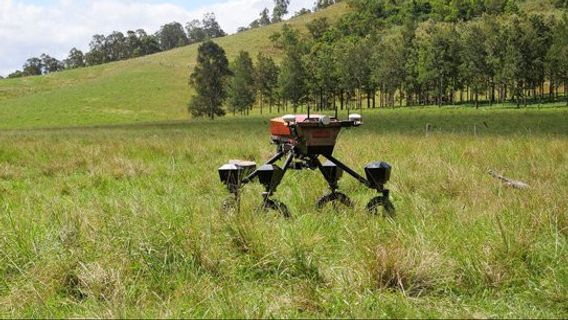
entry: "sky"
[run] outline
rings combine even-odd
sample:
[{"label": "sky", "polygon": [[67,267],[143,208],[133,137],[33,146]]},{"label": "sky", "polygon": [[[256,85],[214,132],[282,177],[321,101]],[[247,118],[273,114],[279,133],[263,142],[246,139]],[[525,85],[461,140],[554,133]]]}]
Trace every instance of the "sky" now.
[{"label": "sky", "polygon": [[[214,12],[222,28],[229,33],[233,33],[241,26],[246,26],[258,16],[262,8],[273,8],[273,0],[144,0],[140,1],[128,0],[0,0],[0,75],[4,76],[22,67],[26,59],[46,53],[59,59],[64,59],[71,48],[75,47],[87,53],[92,34],[108,34],[115,30],[123,32],[143,28],[149,33],[154,33],[161,26],[174,20],[183,24],[194,19],[201,19],[206,12]],[[312,8],[314,0],[291,0],[289,12],[293,13],[303,8]]]}]

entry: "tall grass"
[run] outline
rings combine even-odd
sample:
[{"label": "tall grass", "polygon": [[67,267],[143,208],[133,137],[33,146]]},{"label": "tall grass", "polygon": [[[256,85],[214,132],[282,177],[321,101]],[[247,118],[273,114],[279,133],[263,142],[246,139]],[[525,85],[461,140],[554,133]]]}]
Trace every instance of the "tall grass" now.
[{"label": "tall grass", "polygon": [[[216,169],[228,159],[239,158],[261,161],[271,156],[266,117],[232,118],[140,126],[46,130],[0,131],[0,317],[479,317],[565,317],[568,313],[568,242],[568,137],[567,112],[564,108],[480,110],[459,109],[425,109],[367,112],[364,127],[342,132],[335,155],[360,171],[367,162],[384,159],[395,166],[390,186],[398,215],[393,219],[379,218],[366,213],[363,206],[376,194],[345,176],[339,188],[355,200],[357,208],[318,212],[314,201],[326,191],[326,184],[316,171],[289,172],[275,197],[289,205],[294,217],[289,220],[259,210],[261,186],[251,185],[244,190],[240,212],[220,209],[226,192],[217,177]],[[531,185],[529,190],[510,189],[486,173],[490,168]]]}]

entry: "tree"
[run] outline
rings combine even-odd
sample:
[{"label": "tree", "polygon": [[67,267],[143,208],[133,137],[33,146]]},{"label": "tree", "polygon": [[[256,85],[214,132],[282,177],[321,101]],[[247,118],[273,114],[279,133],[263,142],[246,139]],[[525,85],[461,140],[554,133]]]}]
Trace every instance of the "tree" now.
[{"label": "tree", "polygon": [[568,106],[568,62],[566,58],[568,55],[568,16],[565,12],[561,19],[553,29],[553,40],[547,56],[552,68],[556,69],[556,73],[559,79],[561,79],[564,83],[564,91]]},{"label": "tree", "polygon": [[[453,95],[453,91],[457,86],[459,82],[459,65],[460,67],[459,43],[454,24],[448,23],[438,23],[430,21],[418,27],[416,34],[416,38],[418,55],[418,79],[423,87],[427,102],[431,94],[435,97],[438,105],[442,105],[445,101],[450,100]],[[450,89],[450,95],[448,100],[448,89]]]},{"label": "tree", "polygon": [[18,70],[14,72],[9,74],[8,77],[9,78],[11,79],[16,78],[20,78],[25,76],[25,75],[22,71]]},{"label": "tree", "polygon": [[328,30],[330,27],[326,17],[322,17],[314,20],[306,24],[307,27],[309,32],[314,40],[318,40],[321,39]]},{"label": "tree", "polygon": [[23,67],[23,72],[24,76],[30,76],[41,75],[43,72],[43,64],[41,59],[36,57],[34,57],[27,60]]},{"label": "tree", "polygon": [[216,38],[225,36],[226,34],[221,28],[216,19],[214,13],[206,13],[201,21],[195,19],[187,23],[186,27],[188,38],[189,43],[195,43],[204,41],[204,40]]},{"label": "tree", "polygon": [[291,0],[274,0],[275,5],[273,9],[272,18],[272,23],[274,23],[281,22],[283,18],[288,12],[288,8],[290,1]]},{"label": "tree", "polygon": [[141,46],[141,42],[136,32],[131,30],[130,29],[127,33],[124,45],[125,45],[125,49],[127,58],[129,58],[138,57],[142,55]]},{"label": "tree", "polygon": [[311,10],[309,9],[303,8],[298,11],[294,13],[293,18],[299,17],[307,14],[311,13]]},{"label": "tree", "polygon": [[[136,32],[140,45],[140,56],[149,55],[155,53],[160,52],[160,48],[159,41],[155,35],[149,35],[142,29],[137,29]],[[136,56],[136,49],[135,54]]]},{"label": "tree", "polygon": [[187,36],[181,24],[177,22],[172,22],[161,27],[157,34],[161,50],[169,50],[178,47],[186,45],[189,43]]},{"label": "tree", "polygon": [[279,78],[279,85],[282,98],[291,102],[294,108],[294,112],[297,112],[297,107],[303,102],[306,97],[307,92],[306,79],[306,72],[302,57],[302,53],[298,45],[288,48],[285,52],[282,63]]},{"label": "tree", "polygon": [[381,98],[386,98],[380,100],[394,107],[395,99],[395,94],[398,89],[401,102],[403,98],[403,89],[407,75],[407,67],[406,45],[403,32],[396,30],[392,30],[388,32],[376,43],[371,55],[372,75],[372,83],[381,88],[382,93]]},{"label": "tree", "polygon": [[372,91],[372,84],[370,59],[371,55],[371,47],[369,41],[366,39],[353,38],[346,41],[336,46],[337,64],[338,78],[342,91],[346,92],[349,98],[355,94],[357,98],[357,103],[362,109],[361,96],[362,91]]},{"label": "tree", "polygon": [[232,63],[232,69],[233,77],[229,80],[228,91],[228,99],[229,103],[233,108],[233,112],[248,112],[250,110],[256,99],[255,80],[255,71],[253,66],[253,62],[248,52],[244,51],[240,51],[238,55]]},{"label": "tree", "polygon": [[463,47],[461,51],[461,61],[460,70],[461,78],[465,84],[471,87],[472,91],[475,96],[475,106],[479,107],[479,95],[487,91],[487,87],[493,75],[487,62],[488,53],[486,51],[487,47],[484,45],[487,41],[487,36],[483,28],[482,22],[478,21],[474,21],[459,25],[460,40]]},{"label": "tree", "polygon": [[337,1],[331,0],[316,0],[314,6],[314,11],[317,11],[325,8],[334,4]]},{"label": "tree", "polygon": [[91,41],[89,45],[90,50],[85,56],[85,60],[87,65],[96,65],[104,63],[109,62],[108,57],[108,52],[106,39],[105,35],[97,34],[93,36]]},{"label": "tree", "polygon": [[83,67],[85,66],[85,62],[84,55],[82,51],[77,49],[78,48],[74,48],[70,50],[68,57],[64,62],[65,66],[65,68],[69,69],[73,69]]},{"label": "tree", "polygon": [[190,84],[194,87],[196,94],[192,96],[189,105],[189,109],[192,115],[197,117],[206,115],[212,119],[216,116],[223,116],[225,113],[221,106],[226,96],[225,83],[227,76],[231,75],[229,64],[224,51],[220,46],[211,41],[206,41],[199,46],[196,66],[190,77]]},{"label": "tree", "polygon": [[125,37],[123,33],[118,31],[114,31],[106,37],[105,42],[106,40],[107,56],[107,61],[116,61],[123,60],[129,58],[128,50]]},{"label": "tree", "polygon": [[313,96],[318,102],[319,109],[328,109],[330,100],[334,99],[337,86],[337,75],[335,59],[333,55],[333,47],[327,43],[315,43],[309,54],[305,56],[306,60],[306,67],[309,79],[309,88]]},{"label": "tree", "polygon": [[203,27],[203,29],[207,37],[210,39],[226,36],[226,34],[221,28],[219,24],[216,20],[215,14],[213,13],[206,13],[202,21]]},{"label": "tree", "polygon": [[40,57],[42,61],[42,68],[43,74],[46,74],[60,71],[64,69],[64,66],[62,62],[57,59],[52,57],[47,54],[43,53]]},{"label": "tree", "polygon": [[269,106],[271,108],[276,96],[276,90],[278,83],[278,77],[279,71],[278,67],[272,58],[263,54],[260,52],[257,57],[257,62],[255,70],[255,82],[257,91],[260,95],[261,112],[262,114],[262,107],[265,101],[268,100]]},{"label": "tree", "polygon": [[271,21],[269,16],[269,12],[268,8],[264,8],[261,12],[258,20],[258,24],[261,26],[265,26],[270,25]]},{"label": "tree", "polygon": [[196,19],[193,20],[187,23],[186,28],[188,36],[189,43],[191,44],[200,42],[205,40],[207,37],[205,30],[204,30],[200,21]]}]

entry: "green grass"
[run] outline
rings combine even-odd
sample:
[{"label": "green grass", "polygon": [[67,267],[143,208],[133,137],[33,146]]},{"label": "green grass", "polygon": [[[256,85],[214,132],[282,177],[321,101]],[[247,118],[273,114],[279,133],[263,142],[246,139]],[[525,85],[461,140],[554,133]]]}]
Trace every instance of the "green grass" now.
[{"label": "green grass", "polygon": [[[359,170],[372,160],[386,160],[395,166],[390,186],[397,213],[395,220],[367,215],[363,206],[375,194],[345,176],[339,186],[357,202],[355,210],[315,211],[313,202],[327,190],[318,172],[290,172],[275,196],[288,205],[295,218],[288,220],[258,211],[261,188],[257,183],[246,187],[240,213],[220,210],[226,192],[218,180],[216,169],[227,160],[237,158],[261,161],[272,154],[267,128],[268,116],[230,117],[213,122],[206,120],[93,128],[0,131],[0,317],[461,317],[567,317],[568,295],[568,112],[567,108],[493,109],[438,108],[386,110],[365,113],[365,126],[342,132],[335,155]],[[489,168],[531,184],[529,191],[508,188],[487,174]]]}]

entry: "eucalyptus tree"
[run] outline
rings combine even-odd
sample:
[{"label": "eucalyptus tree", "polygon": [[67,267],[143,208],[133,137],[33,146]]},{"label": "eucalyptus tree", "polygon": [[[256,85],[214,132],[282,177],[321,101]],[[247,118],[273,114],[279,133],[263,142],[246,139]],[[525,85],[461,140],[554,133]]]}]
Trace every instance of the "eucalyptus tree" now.
[{"label": "eucalyptus tree", "polygon": [[65,68],[69,69],[73,69],[83,67],[85,66],[85,60],[84,55],[82,51],[76,48],[74,48],[69,51],[68,57],[65,61]]},{"label": "eucalyptus tree", "polygon": [[199,117],[206,115],[212,120],[216,116],[222,116],[225,114],[222,105],[226,97],[226,78],[232,74],[229,68],[229,63],[226,57],[225,52],[220,46],[211,41],[206,41],[199,46],[198,50],[197,63],[194,70],[190,76],[190,83],[196,92],[191,98],[189,104],[189,110],[193,116]]},{"label": "eucalyptus tree", "polygon": [[178,47],[186,45],[189,43],[187,36],[181,24],[177,22],[173,22],[162,26],[157,33],[157,37],[160,45],[160,50],[169,50]]},{"label": "eucalyptus tree", "polygon": [[552,44],[547,55],[551,68],[555,68],[557,77],[563,82],[567,105],[568,107],[568,59],[565,57],[568,57],[568,16],[565,12],[562,17],[553,29],[553,35]]},{"label": "eucalyptus tree", "polygon": [[239,112],[248,114],[256,99],[255,72],[252,59],[247,51],[240,51],[238,55],[233,62],[231,67],[233,75],[228,82],[228,102],[233,109],[233,113]]},{"label": "eucalyptus tree", "polygon": [[262,113],[264,103],[268,99],[269,112],[272,112],[272,104],[276,101],[278,81],[279,69],[278,67],[272,58],[260,52],[257,57],[257,62],[255,70],[255,82],[257,91],[259,95],[260,109]]}]

